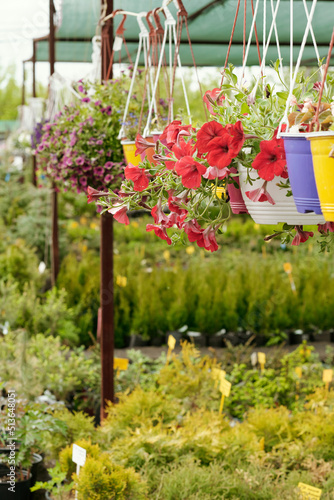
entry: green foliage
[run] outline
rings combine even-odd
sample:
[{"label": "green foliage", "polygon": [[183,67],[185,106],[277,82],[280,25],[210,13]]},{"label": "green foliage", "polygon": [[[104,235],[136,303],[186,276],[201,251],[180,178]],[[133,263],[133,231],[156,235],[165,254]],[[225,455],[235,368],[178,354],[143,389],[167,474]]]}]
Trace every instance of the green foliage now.
[{"label": "green foliage", "polygon": [[15,66],[10,66],[5,69],[1,69],[0,74],[0,120],[13,120],[17,119],[17,109],[21,102],[21,90],[15,78]]},{"label": "green foliage", "polygon": [[[67,479],[70,480],[76,469],[76,464],[72,461],[73,443],[60,451],[59,457],[59,461],[61,468],[66,474]],[[93,445],[90,440],[84,439],[78,440],[74,440],[76,445],[85,449],[87,453],[87,457],[97,460],[99,459],[100,451],[100,447],[97,445]],[[85,434],[88,434],[86,429]]]},{"label": "green foliage", "polygon": [[54,468],[48,468],[48,473],[51,477],[50,481],[46,482],[37,482],[31,489],[32,492],[37,491],[40,489],[43,489],[51,493],[53,500],[65,500],[66,496],[73,488],[73,483],[67,484],[64,483],[67,474],[62,471],[59,463],[57,462]]},{"label": "green foliage", "polygon": [[79,477],[74,476],[75,483],[78,491],[78,500],[144,500],[147,498],[146,493],[146,485],[141,481],[140,476],[131,469],[127,469],[112,462],[111,457],[108,453],[102,453],[98,459],[88,458],[85,464],[81,469]]}]

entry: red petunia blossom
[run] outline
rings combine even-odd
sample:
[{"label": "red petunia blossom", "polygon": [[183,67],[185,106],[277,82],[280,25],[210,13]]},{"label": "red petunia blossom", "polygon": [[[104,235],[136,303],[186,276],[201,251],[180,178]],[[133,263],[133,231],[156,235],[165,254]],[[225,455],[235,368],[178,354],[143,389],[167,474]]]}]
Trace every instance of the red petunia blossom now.
[{"label": "red petunia blossom", "polygon": [[154,231],[156,235],[157,236],[162,239],[167,241],[168,245],[171,245],[172,242],[168,235],[165,227],[162,227],[164,228],[151,224],[147,224],[146,226],[146,230],[147,232],[152,231]]},{"label": "red petunia blossom", "polygon": [[216,88],[211,91],[206,91],[203,100],[210,114],[214,115],[218,114],[213,111],[213,105],[216,104],[219,106],[221,106],[226,98],[223,95],[219,96],[220,93],[221,95],[221,90],[222,89]]},{"label": "red petunia blossom", "polygon": [[168,218],[166,214],[163,212],[161,204],[161,199],[159,199],[157,205],[154,206],[151,212],[151,214],[153,217],[155,224],[164,224],[168,222]]},{"label": "red petunia blossom", "polygon": [[207,160],[210,166],[216,166],[219,170],[229,166],[232,160],[235,155],[232,145],[233,138],[227,132],[221,136],[217,137],[211,141],[210,146],[210,150],[207,156]]},{"label": "red petunia blossom", "polygon": [[97,200],[101,197],[107,196],[110,194],[107,192],[99,191],[89,186],[88,185],[87,192],[87,203],[91,203],[93,201]]},{"label": "red petunia blossom", "polygon": [[173,196],[173,190],[172,190],[167,193],[169,194],[168,201],[168,206],[170,211],[175,213],[179,215],[182,215],[188,212],[186,209],[180,207],[179,204],[187,202],[186,201],[186,195],[182,197]]},{"label": "red petunia blossom", "polygon": [[179,143],[180,136],[191,136],[191,131],[192,125],[182,125],[182,122],[178,120],[174,120],[164,129],[163,133],[159,136],[159,140],[166,143],[168,149],[172,149],[175,143]]},{"label": "red petunia blossom", "polygon": [[269,141],[261,141],[260,146],[260,152],[255,158],[251,166],[258,171],[258,175],[265,180],[268,181],[272,180],[276,176],[284,176],[285,174],[286,161],[284,148],[282,139],[273,139]]},{"label": "red petunia blossom", "polygon": [[184,223],[183,228],[188,237],[189,241],[190,242],[194,242],[202,238],[202,235],[204,231],[199,224],[196,219],[192,220]]},{"label": "red petunia blossom", "polygon": [[226,129],[220,124],[215,121],[211,121],[206,123],[201,127],[197,133],[197,138],[196,147],[199,153],[203,154],[207,153],[210,149],[210,144],[213,139],[226,133]]},{"label": "red petunia blossom", "polygon": [[173,212],[168,216],[168,220],[166,224],[163,225],[168,228],[169,228],[175,225],[180,229],[182,229],[185,218],[186,219],[188,212],[185,213],[181,215],[176,214],[178,213]]},{"label": "red petunia blossom", "polygon": [[[277,139],[277,136],[279,127],[277,127],[274,132],[273,137],[273,139]],[[281,132],[285,132],[286,130],[286,124],[283,124],[281,127]]]},{"label": "red petunia blossom", "polygon": [[241,121],[240,120],[233,124],[228,124],[226,128],[228,132],[232,135],[233,139],[232,143],[232,147],[234,150],[235,157],[239,153],[242,148],[243,145],[245,140],[245,137]]},{"label": "red petunia blossom", "polygon": [[135,141],[136,148],[135,155],[136,156],[143,153],[149,148],[151,148],[155,146],[154,143],[150,142],[146,140],[139,134],[137,134]]},{"label": "red petunia blossom", "polygon": [[[172,151],[177,159],[179,160],[186,156],[192,156],[194,152],[195,148],[193,141],[189,140],[187,143],[182,137],[179,142],[179,144],[175,144],[172,148]],[[176,161],[172,160],[165,161],[165,165],[168,170],[173,170],[175,167]]]},{"label": "red petunia blossom", "polygon": [[300,243],[303,243],[307,241],[309,237],[313,237],[314,233],[312,232],[307,231],[303,231],[303,226],[295,226],[295,228],[297,232],[291,244],[294,246],[299,246]]},{"label": "red petunia blossom", "polygon": [[113,207],[108,210],[108,212],[112,214],[115,219],[116,220],[121,223],[127,225],[129,225],[129,219],[127,215],[128,206],[120,205],[115,204]]},{"label": "red petunia blossom", "polygon": [[137,166],[135,166],[130,163],[125,169],[124,171],[126,179],[131,179],[134,183],[134,190],[137,191],[142,191],[146,189],[148,187],[149,183],[149,179],[146,175],[145,173],[145,169]]},{"label": "red petunia blossom", "polygon": [[211,227],[213,226],[209,226],[203,231],[202,236],[201,238],[197,240],[197,244],[198,246],[203,248],[203,247],[207,250],[212,252],[217,251],[219,247],[218,246],[216,239],[215,230]]},{"label": "red petunia blossom", "polygon": [[318,224],[318,231],[323,234],[325,234],[328,232],[334,232],[334,222],[327,222],[324,224]]},{"label": "red petunia blossom", "polygon": [[208,167],[204,175],[203,174],[203,178],[212,180],[217,178],[219,179],[223,179],[230,173],[230,169],[229,169],[226,167],[222,169],[218,169],[217,167]]},{"label": "red petunia blossom", "polygon": [[192,189],[196,189],[201,185],[202,176],[206,171],[206,167],[200,163],[194,160],[194,158],[190,156],[186,156],[176,162],[175,169],[176,173],[181,176],[181,180],[184,187]]},{"label": "red petunia blossom", "polygon": [[261,202],[268,201],[270,204],[275,205],[275,201],[274,200],[268,192],[266,188],[267,186],[267,181],[265,181],[261,187],[257,189],[250,191],[248,191],[245,193],[248,198],[254,202]]}]

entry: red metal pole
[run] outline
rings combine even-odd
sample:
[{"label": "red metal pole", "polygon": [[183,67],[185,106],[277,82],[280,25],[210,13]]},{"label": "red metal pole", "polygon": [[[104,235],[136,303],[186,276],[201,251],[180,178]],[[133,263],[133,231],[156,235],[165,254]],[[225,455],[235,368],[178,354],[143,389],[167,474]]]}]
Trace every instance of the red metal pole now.
[{"label": "red metal pole", "polygon": [[[101,422],[106,416],[106,403],[109,401],[114,402],[114,315],[113,304],[114,300],[113,277],[113,219],[112,215],[108,213],[104,213],[101,217],[101,246],[100,250],[101,272],[101,288],[100,293],[101,307],[100,322],[101,342]],[[113,45],[113,20],[102,26],[101,49],[101,73],[102,81],[106,79],[111,55],[111,49]],[[107,0],[106,16],[113,12],[113,0]],[[102,8],[105,2],[101,0]],[[112,79],[112,70],[110,77]]]},{"label": "red metal pole", "polygon": [[[53,184],[52,189],[51,199],[52,213],[52,264],[51,262],[52,270],[51,278],[52,282],[52,286],[55,286],[57,277],[59,270],[59,251],[58,228],[58,201],[57,192],[55,188],[55,184]],[[49,0],[49,24],[50,28],[49,37],[49,54],[50,72],[50,76],[52,76],[54,72],[55,60],[55,38],[54,15],[55,12],[53,0]]]}]

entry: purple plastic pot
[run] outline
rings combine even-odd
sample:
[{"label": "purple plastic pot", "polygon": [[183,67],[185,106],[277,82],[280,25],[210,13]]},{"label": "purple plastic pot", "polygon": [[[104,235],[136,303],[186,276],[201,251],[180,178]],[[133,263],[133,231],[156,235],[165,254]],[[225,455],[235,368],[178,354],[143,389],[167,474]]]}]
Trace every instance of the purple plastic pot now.
[{"label": "purple plastic pot", "polygon": [[[238,176],[233,178],[234,181],[238,184],[239,188],[237,188],[232,184],[228,184],[227,187],[228,192],[230,199],[230,206],[233,214],[237,214],[248,213],[248,211],[243,198],[242,195],[239,182],[239,178]],[[237,169],[233,168],[231,170],[232,173],[237,173]]]},{"label": "purple plastic pot", "polygon": [[322,214],[319,198],[317,190],[313,168],[313,161],[310,146],[310,142],[306,139],[304,134],[291,134],[287,133],[281,135],[284,139],[284,146],[286,157],[289,178],[294,199],[298,212],[303,213],[313,212],[317,214]]}]

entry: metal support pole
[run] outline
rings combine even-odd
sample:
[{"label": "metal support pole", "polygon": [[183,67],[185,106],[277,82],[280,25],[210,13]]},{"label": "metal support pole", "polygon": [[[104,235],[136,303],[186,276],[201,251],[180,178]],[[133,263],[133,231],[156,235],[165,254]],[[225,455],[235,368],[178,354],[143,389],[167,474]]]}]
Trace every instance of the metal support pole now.
[{"label": "metal support pole", "polygon": [[[57,191],[53,182],[51,198],[52,216],[52,265],[51,273],[52,286],[55,286],[57,277],[59,270],[59,251],[58,228],[58,206]],[[54,72],[55,62],[55,39],[54,16],[55,11],[54,6],[53,0],[49,0],[49,24],[50,28],[49,37],[49,56],[50,72],[50,76],[52,76]]]},{"label": "metal support pole", "polygon": [[[37,42],[33,41],[33,46],[32,67],[32,94],[33,98],[36,97],[36,66],[36,43]],[[36,187],[37,185],[37,181],[36,174],[37,164],[36,157],[37,156],[33,155],[32,160],[32,184]]]},{"label": "metal support pole", "polygon": [[[107,401],[114,402],[114,317],[113,304],[114,300],[113,277],[113,219],[112,215],[108,213],[104,213],[101,217],[101,246],[100,250],[101,270],[101,289],[100,293],[101,307],[101,322],[100,326],[101,338],[101,422],[106,416],[106,405]],[[106,79],[113,43],[113,21],[112,19],[102,27],[102,41],[101,45],[102,65],[102,81]],[[112,14],[113,9],[113,0],[107,0],[107,8],[106,15]],[[100,0],[103,8],[104,1]],[[112,71],[110,77],[112,79]]]}]

